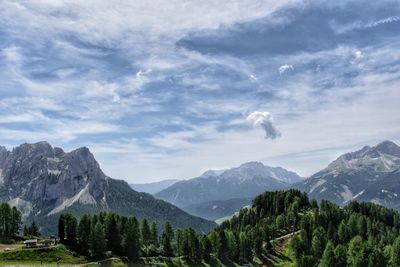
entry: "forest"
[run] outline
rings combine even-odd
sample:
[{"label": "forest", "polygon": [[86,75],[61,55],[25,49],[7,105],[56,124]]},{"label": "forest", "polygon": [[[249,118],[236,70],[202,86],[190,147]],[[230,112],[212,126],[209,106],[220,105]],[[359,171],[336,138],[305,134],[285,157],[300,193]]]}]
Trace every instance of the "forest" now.
[{"label": "forest", "polygon": [[[140,220],[134,217],[124,217],[112,212],[101,212],[93,215],[85,214],[78,219],[69,213],[60,214],[58,225],[58,233],[59,241],[76,254],[91,260],[98,260],[114,256],[125,258],[129,261],[136,262],[142,258],[157,257],[170,258],[179,256],[192,263],[218,259],[222,262],[232,262],[243,264],[262,261],[265,254],[273,249],[275,239],[289,233],[294,233],[288,245],[293,252],[295,266],[342,267],[346,266],[357,267],[400,266],[400,213],[372,203],[351,202],[345,207],[340,207],[328,201],[320,201],[310,200],[306,194],[296,190],[283,191],[267,192],[254,198],[251,208],[244,208],[237,214],[207,234],[199,234],[193,229],[173,229],[168,221],[162,227],[144,218]],[[22,232],[27,237],[41,235],[34,221],[29,227],[25,226],[21,232],[21,213],[14,207],[4,203],[0,205],[0,239],[18,236]]]},{"label": "forest", "polygon": [[400,266],[400,216],[397,212],[372,203],[362,203],[352,202],[342,208],[328,201],[317,202],[308,198],[306,194],[296,190],[267,192],[255,198],[251,208],[242,209],[238,215],[227,221],[208,234],[198,234],[192,229],[172,229],[171,225],[167,222],[159,233],[158,227],[154,222],[150,224],[146,219],[140,221],[134,217],[122,217],[110,212],[104,212],[94,215],[84,215],[78,220],[70,214],[64,214],[60,216],[58,228],[60,241],[79,254],[92,258],[102,258],[111,255],[125,256],[132,261],[138,261],[140,257],[165,256],[163,257],[181,256],[192,262],[206,261],[211,257],[217,257],[223,262],[228,260],[239,263],[253,262],[254,257],[261,258],[272,246],[272,240],[287,233],[296,232],[290,243],[295,255],[296,266],[350,266],[354,267]]},{"label": "forest", "polygon": [[22,217],[20,212],[17,208],[13,207],[6,203],[1,203],[0,206],[0,238],[1,240],[5,240],[12,237],[17,236],[20,230]]}]

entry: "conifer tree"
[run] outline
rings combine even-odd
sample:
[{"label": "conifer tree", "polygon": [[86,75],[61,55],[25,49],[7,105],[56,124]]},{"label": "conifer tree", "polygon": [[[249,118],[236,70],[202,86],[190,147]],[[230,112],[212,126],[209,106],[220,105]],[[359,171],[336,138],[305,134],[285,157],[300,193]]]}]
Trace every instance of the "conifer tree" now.
[{"label": "conifer tree", "polygon": [[90,248],[91,256],[94,258],[102,258],[104,257],[107,250],[107,246],[105,234],[103,225],[99,220],[93,227],[92,225],[90,236]]},{"label": "conifer tree", "polygon": [[138,223],[136,219],[137,218],[132,217],[127,220],[123,237],[123,248],[125,256],[127,256],[130,260],[134,262],[138,260],[140,255],[139,252],[140,248],[139,231]]},{"label": "conifer tree", "polygon": [[150,232],[151,240],[151,244],[152,244],[157,247],[158,245],[158,231],[157,226],[155,222],[154,221],[151,225]]},{"label": "conifer tree", "polygon": [[323,253],[320,263],[318,266],[321,267],[332,267],[336,266],[335,256],[334,251],[334,245],[332,241],[328,241],[328,242]]},{"label": "conifer tree", "polygon": [[350,241],[347,254],[347,262],[349,267],[365,267],[366,265],[366,255],[365,246],[361,237],[360,236],[356,236]]},{"label": "conifer tree", "polygon": [[167,221],[164,226],[164,230],[162,234],[162,238],[161,240],[164,257],[165,256],[169,257],[173,256],[173,252],[172,243],[174,236],[172,228],[169,222]]},{"label": "conifer tree", "polygon": [[148,222],[146,218],[144,218],[141,223],[140,229],[141,237],[141,241],[142,245],[147,246],[149,246],[151,242],[152,237],[151,236],[150,228]]},{"label": "conifer tree", "polygon": [[345,246],[341,244],[337,245],[334,252],[335,254],[336,267],[346,267],[347,265],[347,250]]},{"label": "conifer tree", "polygon": [[400,237],[397,237],[394,242],[392,246],[391,261],[392,266],[400,266]]},{"label": "conifer tree", "polygon": [[69,213],[64,215],[65,225],[65,244],[73,248],[75,248],[77,244],[77,221],[75,217],[71,214],[70,215]]},{"label": "conifer tree", "polygon": [[106,217],[105,224],[105,231],[107,243],[108,250],[109,250],[116,254],[121,254],[122,250],[121,245],[121,236],[118,225],[118,220],[119,220],[118,216],[114,213],[108,213]]},{"label": "conifer tree", "polygon": [[90,254],[90,241],[89,236],[90,238],[91,223],[91,219],[89,215],[85,214],[81,218],[78,225],[78,244],[79,250],[78,250],[82,255],[89,256]]}]

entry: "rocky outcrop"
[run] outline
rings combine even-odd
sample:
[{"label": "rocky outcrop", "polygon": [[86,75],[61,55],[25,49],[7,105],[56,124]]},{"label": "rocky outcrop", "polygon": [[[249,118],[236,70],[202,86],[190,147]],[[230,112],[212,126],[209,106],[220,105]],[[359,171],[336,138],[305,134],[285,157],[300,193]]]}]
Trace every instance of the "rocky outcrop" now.
[{"label": "rocky outcrop", "polygon": [[[0,148],[0,164],[1,168],[0,201],[6,201],[18,207],[22,212],[25,220],[29,221],[36,220],[45,232],[54,232],[57,219],[61,212],[71,212],[78,216],[81,214],[107,210],[116,212],[122,215],[134,215],[141,218],[146,217],[151,221],[165,222],[167,220],[171,221],[173,225],[183,227],[192,227],[200,231],[207,231],[214,227],[213,223],[189,215],[168,203],[155,199],[150,195],[132,190],[126,182],[113,179],[105,175],[89,149],[85,147],[66,153],[61,148],[53,147],[45,141],[33,144],[23,144],[15,148],[10,152],[4,148]],[[180,222],[175,218],[181,218]]]}]

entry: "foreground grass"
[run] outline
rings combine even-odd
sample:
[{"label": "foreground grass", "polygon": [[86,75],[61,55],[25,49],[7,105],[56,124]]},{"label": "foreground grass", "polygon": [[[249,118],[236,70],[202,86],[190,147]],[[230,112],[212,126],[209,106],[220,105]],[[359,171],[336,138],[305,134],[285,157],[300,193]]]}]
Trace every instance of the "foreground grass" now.
[{"label": "foreground grass", "polygon": [[203,261],[199,263],[194,263],[186,260],[182,257],[174,257],[170,258],[160,257],[150,257],[148,258],[141,258],[138,263],[131,263],[127,262],[120,258],[113,258],[105,260],[98,262],[89,263],[84,265],[86,267],[93,267],[97,266],[108,267],[143,267],[151,265],[163,267],[236,267],[241,266],[231,262],[221,262],[220,260],[213,258],[208,261],[207,262]]},{"label": "foreground grass", "polygon": [[62,245],[57,245],[57,246],[46,248],[25,249],[23,248],[15,249],[11,251],[3,252],[0,253],[0,265],[7,265],[13,263],[36,265],[53,263],[68,264],[79,264],[85,261],[84,257],[77,256],[67,249]]},{"label": "foreground grass", "polygon": [[[62,245],[58,245],[53,247],[45,248],[28,249],[20,248],[5,252],[0,252],[0,266],[9,265],[27,265],[31,266],[50,265],[56,265],[57,263],[61,265],[78,265],[88,267],[94,267],[98,266],[109,267],[144,267],[149,265],[171,267],[237,267],[241,265],[229,261],[222,263],[219,259],[212,257],[210,260],[197,263],[191,262],[181,257],[174,257],[170,258],[164,257],[153,257],[141,258],[139,262],[135,263],[130,263],[124,258],[119,258],[115,257],[101,261],[87,262],[84,257],[78,256],[66,248]],[[254,264],[249,266],[256,266],[262,262],[256,258]]]}]

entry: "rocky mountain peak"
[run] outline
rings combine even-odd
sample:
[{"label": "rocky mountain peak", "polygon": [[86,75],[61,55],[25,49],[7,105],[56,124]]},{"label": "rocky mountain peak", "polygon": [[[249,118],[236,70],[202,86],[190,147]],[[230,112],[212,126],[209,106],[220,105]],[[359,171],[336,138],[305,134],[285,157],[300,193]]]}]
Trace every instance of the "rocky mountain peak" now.
[{"label": "rocky mountain peak", "polygon": [[133,191],[125,181],[112,179],[104,174],[94,156],[87,147],[82,147],[70,152],[64,152],[61,148],[53,147],[48,142],[40,142],[32,144],[23,144],[15,148],[10,153],[5,149],[0,149],[0,156],[7,153],[3,166],[0,170],[0,202],[7,202],[21,210],[24,219],[28,222],[34,220],[42,227],[41,231],[52,234],[56,228],[58,216],[62,212],[70,212],[77,216],[86,213],[111,210],[125,216],[132,215],[140,217],[147,217],[150,221],[157,220],[161,224],[168,220],[180,227],[190,226],[203,231],[214,227],[214,223],[190,216],[174,206],[155,199],[149,195]]},{"label": "rocky mountain peak", "polygon": [[244,163],[239,166],[239,168],[263,168],[266,166],[262,163],[257,161],[253,161],[245,163]]},{"label": "rocky mountain peak", "polygon": [[12,150],[12,154],[16,155],[17,154],[23,156],[33,157],[38,156],[54,156],[54,152],[53,148],[50,144],[45,141],[41,141],[43,142],[33,143],[34,144],[25,143],[17,147],[16,147]]},{"label": "rocky mountain peak", "polygon": [[374,147],[374,150],[390,155],[398,157],[400,157],[400,148],[396,143],[387,140],[381,143]]},{"label": "rocky mountain peak", "polygon": [[13,149],[8,155],[3,165],[2,172],[2,181],[9,192],[8,199],[23,199],[28,200],[32,203],[39,201],[53,201],[57,200],[56,204],[62,203],[68,199],[76,197],[75,202],[82,199],[89,200],[94,203],[94,197],[102,197],[102,192],[98,185],[107,179],[107,176],[103,173],[93,155],[88,148],[84,147],[66,153],[60,148],[53,148],[48,142],[40,142],[32,144],[23,144]]},{"label": "rocky mountain peak", "polygon": [[362,149],[357,151],[344,154],[339,157],[334,161],[328,165],[328,167],[323,171],[329,171],[334,170],[335,172],[349,170],[349,169],[356,170],[363,168],[371,168],[376,170],[385,172],[393,170],[393,167],[397,166],[400,162],[400,147],[394,143],[390,141],[385,141],[373,147],[367,146],[363,147]]}]

